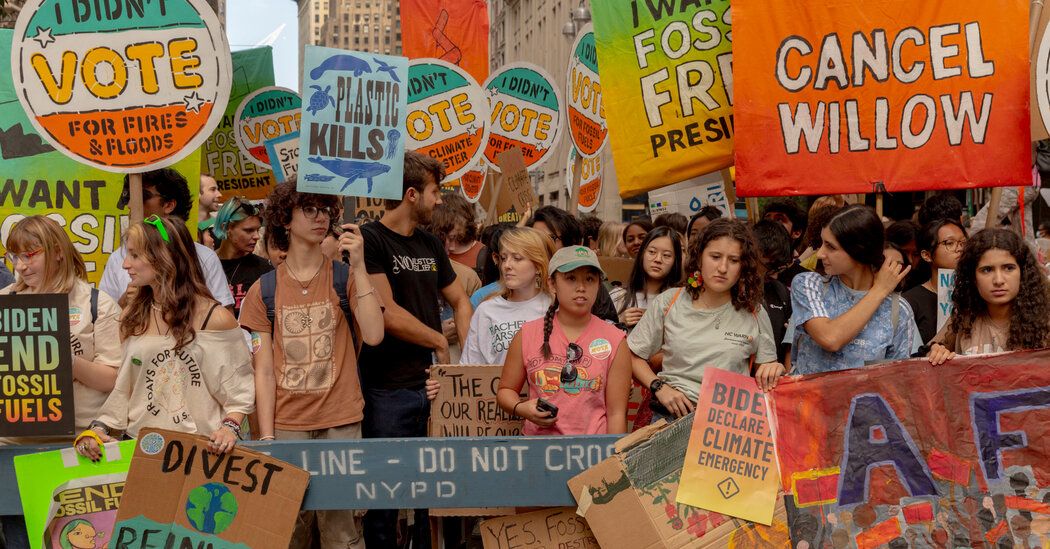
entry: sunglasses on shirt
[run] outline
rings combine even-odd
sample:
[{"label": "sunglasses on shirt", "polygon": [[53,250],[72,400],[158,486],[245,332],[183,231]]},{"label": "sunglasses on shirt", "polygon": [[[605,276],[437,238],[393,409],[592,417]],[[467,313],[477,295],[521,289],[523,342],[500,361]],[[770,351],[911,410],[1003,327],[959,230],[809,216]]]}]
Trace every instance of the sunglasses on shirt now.
[{"label": "sunglasses on shirt", "polygon": [[583,352],[581,347],[575,343],[570,343],[567,348],[566,357],[566,362],[560,374],[560,381],[563,383],[571,383],[577,380],[578,376],[578,372],[576,365],[582,358]]}]

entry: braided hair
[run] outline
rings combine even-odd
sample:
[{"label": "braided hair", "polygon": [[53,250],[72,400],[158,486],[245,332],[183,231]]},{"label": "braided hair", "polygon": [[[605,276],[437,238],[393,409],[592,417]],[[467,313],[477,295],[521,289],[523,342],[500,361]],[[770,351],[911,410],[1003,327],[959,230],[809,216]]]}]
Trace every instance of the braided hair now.
[{"label": "braided hair", "polygon": [[544,359],[551,359],[551,351],[549,339],[553,329],[553,321],[558,307],[558,303],[557,299],[554,299],[544,315],[544,323],[543,342],[541,349]]}]

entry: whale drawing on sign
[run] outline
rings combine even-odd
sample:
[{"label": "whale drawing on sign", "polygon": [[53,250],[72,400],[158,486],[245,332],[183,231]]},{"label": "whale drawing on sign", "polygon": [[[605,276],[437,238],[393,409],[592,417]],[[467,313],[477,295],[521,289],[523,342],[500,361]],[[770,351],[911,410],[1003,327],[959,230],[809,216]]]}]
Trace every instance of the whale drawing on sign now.
[{"label": "whale drawing on sign", "polygon": [[310,72],[310,76],[312,80],[319,80],[328,70],[353,72],[355,77],[359,77],[363,73],[371,73],[372,69],[367,62],[357,57],[346,54],[340,54],[328,58]]},{"label": "whale drawing on sign", "polygon": [[395,82],[400,83],[399,79],[396,72],[396,67],[385,63],[381,60],[375,59],[376,63],[379,65],[377,71],[380,72],[386,72],[390,75],[391,79]]},{"label": "whale drawing on sign", "polygon": [[367,193],[371,194],[373,186],[373,178],[386,173],[392,168],[388,165],[375,162],[363,162],[338,159],[325,159],[318,157],[308,157],[309,161],[320,166],[337,175],[348,179],[340,189],[340,193],[357,180],[363,178],[367,179]]}]

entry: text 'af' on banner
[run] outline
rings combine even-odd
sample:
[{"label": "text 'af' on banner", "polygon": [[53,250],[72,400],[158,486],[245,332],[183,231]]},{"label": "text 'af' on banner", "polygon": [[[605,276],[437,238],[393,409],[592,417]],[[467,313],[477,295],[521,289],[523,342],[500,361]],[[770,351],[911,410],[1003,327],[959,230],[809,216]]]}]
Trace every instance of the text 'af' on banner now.
[{"label": "text 'af' on banner", "polygon": [[446,175],[440,184],[457,179],[481,163],[491,127],[489,120],[489,104],[485,92],[470,74],[456,66],[436,59],[419,59],[410,61],[408,72],[408,112],[406,120],[408,149],[436,158],[444,165]]},{"label": "text 'af' on banner", "polygon": [[608,119],[612,149],[621,195],[627,197],[728,167],[733,161],[733,60],[729,0],[709,0],[700,11],[689,1],[631,1],[595,2],[592,6],[599,67],[602,75],[602,99]]},{"label": "text 'af' on banner", "polygon": [[213,454],[208,451],[209,441],[206,437],[155,429],[145,429],[140,432],[117,517],[117,524],[111,547],[218,547],[234,549],[282,549],[288,546],[310,477],[308,472],[239,445],[225,454]]},{"label": "text 'af' on banner", "polygon": [[794,547],[854,546],[859,547],[895,546],[964,547],[989,546],[1046,547],[1050,542],[1046,521],[1050,515],[1050,448],[1047,444],[1050,421],[1050,350],[956,359],[935,368],[924,359],[783,381],[770,394],[776,420],[777,453]]},{"label": "text 'af' on banner", "polygon": [[501,168],[498,158],[500,153],[516,147],[520,149],[528,170],[534,170],[553,157],[557,146],[562,136],[562,113],[564,104],[554,79],[543,68],[527,63],[514,63],[505,65],[491,75],[484,85],[489,97],[492,127],[485,153],[486,160],[490,168],[498,172]]},{"label": "text 'af' on banner", "polygon": [[274,177],[280,182],[286,181],[297,173],[298,163],[298,142],[301,118],[301,97],[292,90],[279,87],[267,87],[255,91],[244,99],[237,108],[235,118],[237,142],[242,153],[263,170],[273,170]]},{"label": "text 'af' on banner", "polygon": [[303,71],[303,88],[307,103],[303,109],[298,187],[303,192],[401,200],[405,141],[402,135],[407,107],[407,95],[404,85],[408,78],[408,64],[406,58],[312,46],[306,46]]},{"label": "text 'af' on banner", "polygon": [[738,197],[875,192],[883,184],[888,192],[1021,185],[1032,181],[1029,108],[1028,1],[1003,0],[990,9],[974,10],[970,3],[939,0],[917,4],[903,0],[789,0],[772,4],[754,0],[740,0],[733,4],[736,84],[741,91],[736,104],[738,138],[736,152]]},{"label": "text 'af' on banner", "polygon": [[165,167],[196,151],[218,124],[227,105],[231,83],[230,49],[216,15],[204,0],[166,0],[162,2],[91,3],[56,0],[29,0],[22,8],[15,26],[11,58],[17,96],[35,128],[52,146],[77,161],[108,171],[130,173]]},{"label": "text 'af' on banner", "polygon": [[100,462],[95,463],[77,454],[72,446],[52,451],[16,456],[14,462],[21,502],[31,549],[67,549],[111,546],[119,506],[136,441],[104,443]]},{"label": "text 'af' on banner", "polygon": [[70,313],[68,296],[59,294],[22,294],[0,296],[0,436],[67,436],[73,434],[75,422],[73,388],[72,357],[70,347]]}]

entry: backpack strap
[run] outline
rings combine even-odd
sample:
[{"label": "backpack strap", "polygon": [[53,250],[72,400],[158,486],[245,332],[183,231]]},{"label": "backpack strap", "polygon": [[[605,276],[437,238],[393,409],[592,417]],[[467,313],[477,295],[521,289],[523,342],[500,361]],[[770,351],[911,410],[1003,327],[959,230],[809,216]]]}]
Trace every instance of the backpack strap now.
[{"label": "backpack strap", "polygon": [[90,289],[90,309],[92,324],[94,324],[97,322],[98,314],[99,289],[92,287]]},{"label": "backpack strap", "polygon": [[357,333],[357,329],[351,309],[348,295],[346,290],[349,280],[350,269],[348,265],[341,261],[332,261],[333,282],[333,288],[339,298],[339,305],[346,319],[353,343],[355,351],[359,356],[361,348],[360,339]]},{"label": "backpack strap", "polygon": [[275,304],[276,282],[276,269],[263,274],[259,279],[260,283],[261,297],[266,308],[267,319],[271,326],[271,336],[273,336],[275,329]]},{"label": "backpack strap", "polygon": [[665,319],[668,315],[671,309],[671,308],[678,299],[683,291],[684,287],[679,287],[672,298],[668,305],[668,306],[663,315]]},{"label": "backpack strap", "polygon": [[487,246],[482,245],[481,249],[478,254],[476,258],[474,269],[480,278],[484,271],[485,264],[486,260],[490,254],[490,252]]}]

